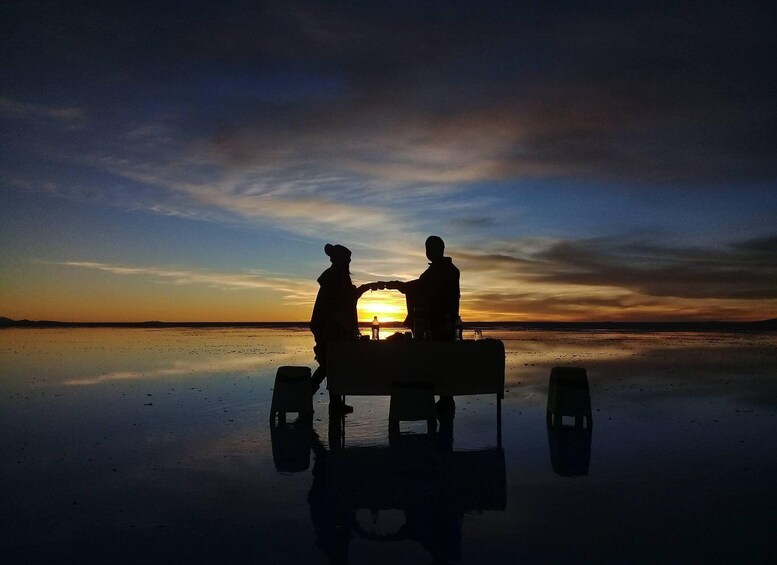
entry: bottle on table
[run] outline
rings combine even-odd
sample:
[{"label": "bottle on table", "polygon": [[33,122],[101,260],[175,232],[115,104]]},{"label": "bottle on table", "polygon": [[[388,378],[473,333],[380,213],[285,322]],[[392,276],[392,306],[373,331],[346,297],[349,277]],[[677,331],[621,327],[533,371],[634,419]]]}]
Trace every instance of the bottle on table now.
[{"label": "bottle on table", "polygon": [[377,316],[374,316],[373,323],[372,321],[371,328],[372,332],[371,336],[372,340],[379,340],[380,323],[379,322]]}]

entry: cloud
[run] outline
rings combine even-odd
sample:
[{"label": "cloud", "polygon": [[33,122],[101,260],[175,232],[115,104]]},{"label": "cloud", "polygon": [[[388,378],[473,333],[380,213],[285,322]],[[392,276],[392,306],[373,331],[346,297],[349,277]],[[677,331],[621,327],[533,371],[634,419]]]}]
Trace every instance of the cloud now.
[{"label": "cloud", "polygon": [[[614,191],[680,191],[711,185],[720,187],[710,210],[752,181],[770,188],[777,176],[777,121],[773,61],[777,46],[769,15],[758,3],[676,3],[660,8],[651,3],[622,5],[522,6],[507,2],[327,3],[293,0],[214,10],[195,4],[151,11],[131,5],[20,11],[0,41],[13,47],[0,65],[12,87],[0,100],[0,116],[17,120],[4,133],[3,177],[67,197],[184,218],[275,228],[316,240],[352,241],[370,254],[355,253],[354,266],[387,278],[409,278],[423,270],[422,240],[439,226],[452,227],[462,243],[473,233],[514,234],[515,214],[499,216],[522,205],[510,192],[521,190],[527,178],[570,178],[581,192],[602,179]],[[775,299],[775,237],[705,248],[674,247],[626,238],[608,239],[490,241],[451,249],[462,271],[465,296],[471,307],[503,309],[505,316],[527,303],[561,313],[585,308],[638,309],[683,308],[674,299],[687,298],[693,310],[715,301],[762,301]],[[295,297],[299,291],[261,273],[220,273],[170,268],[135,268],[115,264],[83,263],[79,266],[180,284],[206,284],[221,288],[274,288]],[[501,196],[484,201],[496,181]],[[708,212],[693,212],[695,222]]]},{"label": "cloud", "polygon": [[450,222],[453,226],[468,229],[483,229],[495,226],[497,222],[495,218],[487,216],[471,216],[469,217],[463,217],[455,218]]},{"label": "cloud", "polygon": [[268,290],[279,293],[291,303],[300,304],[312,304],[316,289],[315,283],[287,278],[270,276],[256,270],[238,273],[226,273],[201,270],[195,270],[167,267],[158,267],[136,266],[78,261],[68,261],[59,264],[67,266],[103,271],[122,276],[146,276],[167,284],[186,285],[200,285],[223,290],[251,290],[255,289]]},{"label": "cloud", "polygon": [[[188,136],[210,146],[212,158],[229,167],[249,165],[304,167],[402,183],[454,183],[533,176],[579,178],[649,184],[774,180],[777,175],[777,111],[774,107],[773,55],[777,47],[769,10],[759,3],[679,2],[665,8],[646,3],[623,5],[518,6],[508,2],[401,3],[385,2],[324,4],[312,1],[290,0],[282,3],[260,2],[215,10],[193,5],[149,11],[139,7],[93,6],[88,13],[89,25],[83,25],[84,12],[66,7],[23,14],[10,27],[7,41],[16,46],[8,66],[27,79],[46,75],[70,92],[96,92],[89,100],[103,116],[131,117],[158,107],[184,122]],[[67,115],[68,110],[39,107],[31,111]]]},{"label": "cloud", "polygon": [[0,116],[18,118],[23,118],[30,117],[38,119],[47,119],[71,125],[75,125],[85,119],[86,113],[82,108],[74,106],[59,106],[26,102],[22,102],[12,99],[4,97],[0,97]]},{"label": "cloud", "polygon": [[737,252],[739,259],[743,261],[750,261],[756,264],[777,265],[777,234],[762,237],[752,238],[732,244],[732,249]]},{"label": "cloud", "polygon": [[617,286],[631,289],[649,296],[724,299],[771,300],[777,299],[777,264],[772,249],[762,247],[762,240],[755,242],[749,241],[720,249],[674,248],[638,243],[628,243],[603,240],[558,243],[536,257],[547,265],[538,276],[539,281],[552,283]]},{"label": "cloud", "polygon": [[[604,302],[611,301],[613,306],[623,305],[623,291],[642,297],[760,301],[777,299],[777,262],[775,254],[776,236],[735,242],[721,247],[668,247],[644,241],[633,241],[628,238],[606,238],[537,242],[516,242],[512,252],[488,253],[464,249],[456,253],[463,270],[476,276],[493,278],[493,285],[521,285],[548,289],[557,305],[565,304],[564,294],[570,289],[605,289],[608,295]],[[515,301],[524,301],[527,296],[515,291],[511,293]],[[584,304],[591,300],[576,296],[573,301]],[[501,295],[499,302],[510,303],[509,296]]]},{"label": "cloud", "polygon": [[198,161],[195,155],[177,155],[173,152],[166,161],[158,162],[146,160],[139,156],[121,159],[108,155],[92,155],[83,160],[119,177],[155,188],[150,194],[136,190],[118,200],[126,206],[134,206],[167,215],[225,222],[270,222],[287,231],[308,235],[362,233],[368,229],[399,232],[408,227],[397,212],[380,201],[380,190],[369,185],[312,171],[292,171],[270,166],[233,171],[213,169],[204,174],[202,170],[208,161]]},{"label": "cloud", "polygon": [[[314,103],[289,98],[285,103],[243,105],[224,122],[213,140],[214,150],[229,163],[310,160],[338,164],[347,170],[390,180],[458,182],[531,176],[572,176],[643,183],[774,179],[777,174],[775,152],[777,114],[773,106],[774,86],[765,52],[777,46],[757,6],[730,7],[724,4],[680,4],[659,14],[649,5],[625,10],[574,8],[569,11],[518,9],[504,5],[472,10],[460,5],[447,7],[444,15],[432,9],[408,9],[371,6],[369,10],[352,6],[331,10],[309,1],[258,10],[256,17],[220,22],[198,46],[235,65],[246,59],[260,60],[274,73],[277,64],[328,73],[341,79],[341,90]],[[228,33],[235,41],[221,41]]]},{"label": "cloud", "polygon": [[[720,247],[671,247],[626,238],[559,241],[534,239],[498,242],[499,253],[486,253],[474,248],[453,248],[448,251],[462,271],[462,315],[465,319],[518,320],[623,319],[644,320],[721,319],[753,319],[773,317],[768,311],[777,311],[777,264],[774,260],[774,236],[739,241]],[[280,293],[288,304],[312,304],[316,289],[313,281],[274,276],[258,271],[229,273],[169,267],[153,267],[106,263],[69,261],[66,266],[99,270],[122,276],[146,276],[167,284],[191,284],[226,290],[259,289]],[[417,276],[425,267],[419,249],[400,249],[391,259],[367,258],[356,260],[356,279],[408,280]],[[398,303],[401,295],[381,297],[380,303]]]},{"label": "cloud", "polygon": [[[60,193],[96,199],[162,214],[225,222],[265,222],[307,236],[344,237],[377,228],[385,239],[398,240],[421,224],[423,210],[438,209],[451,194],[478,195],[477,181],[547,177],[575,179],[585,191],[585,180],[618,181],[617,190],[645,187],[730,183],[732,191],[743,182],[777,179],[777,119],[769,60],[775,40],[758,7],[748,4],[732,9],[723,4],[678,5],[657,13],[651,4],[623,9],[589,7],[517,7],[509,3],[455,3],[445,6],[386,3],[327,5],[304,0],[202,12],[198,6],[151,12],[126,6],[120,19],[109,5],[89,10],[90,26],[82,26],[83,13],[63,8],[26,18],[6,40],[18,42],[33,69],[48,68],[80,105],[33,104],[0,98],[0,112],[77,120],[89,112],[90,133],[73,140],[36,135],[29,142],[39,153],[121,177],[88,184],[77,178],[58,185]],[[486,218],[460,214],[451,225],[472,230],[490,227]],[[521,191],[521,182],[501,184],[503,191]],[[96,31],[102,28],[114,30],[114,43]],[[20,84],[33,78],[20,73]]]}]

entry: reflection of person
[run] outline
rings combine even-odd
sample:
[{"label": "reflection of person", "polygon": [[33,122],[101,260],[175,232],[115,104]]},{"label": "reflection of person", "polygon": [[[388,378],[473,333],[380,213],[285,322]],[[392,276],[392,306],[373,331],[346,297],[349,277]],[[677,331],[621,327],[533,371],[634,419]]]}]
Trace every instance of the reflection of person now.
[{"label": "reflection of person", "polygon": [[[413,441],[424,437],[394,438],[398,443],[386,448],[342,448],[337,441],[333,444],[332,438],[339,435],[339,419],[330,419],[330,448],[326,449],[316,432],[312,431],[312,448],[314,456],[313,481],[307,498],[317,546],[333,565],[347,563],[350,544],[355,538],[376,542],[416,541],[429,551],[435,564],[459,563],[461,559],[461,544],[465,497],[461,488],[457,488],[462,471],[456,464],[451,449],[442,448],[449,453],[436,452],[434,443]],[[402,509],[406,522],[394,533],[380,534],[366,529],[358,519],[357,511],[372,502],[372,511],[378,512],[381,506]],[[452,445],[453,423],[449,417],[447,431]],[[349,474],[354,472],[368,479],[364,480],[349,480]]]},{"label": "reflection of person", "polygon": [[[444,256],[444,241],[438,236],[433,235],[428,237],[425,243],[426,255],[430,262],[429,267],[417,280],[406,282],[392,281],[386,284],[386,288],[396,289],[406,295],[408,315],[404,324],[415,328],[414,312],[416,308],[426,309],[431,338],[435,340],[449,340],[455,338],[455,325],[459,316],[460,282],[460,272],[449,257]],[[451,410],[455,408],[453,397],[441,397],[437,409]]]},{"label": "reflection of person", "polygon": [[[355,287],[352,283],[349,270],[351,259],[351,251],[344,246],[327,244],[324,249],[333,264],[322,273],[318,280],[320,286],[313,310],[310,325],[315,341],[314,353],[319,365],[312,377],[312,394],[316,392],[326,377],[326,352],[331,341],[359,339],[356,305],[358,299],[366,290],[378,288],[375,283]],[[330,395],[330,410],[337,410],[343,412],[351,412],[352,408],[344,403],[340,398]]]},{"label": "reflection of person", "polygon": [[312,449],[314,453],[314,466],[312,471],[313,481],[308,497],[311,518],[316,536],[316,544],[327,557],[332,564],[342,564],[347,563],[349,546],[356,523],[354,511],[349,509],[332,488],[331,484],[332,464],[332,453],[324,448],[318,435],[313,430],[312,435]]}]

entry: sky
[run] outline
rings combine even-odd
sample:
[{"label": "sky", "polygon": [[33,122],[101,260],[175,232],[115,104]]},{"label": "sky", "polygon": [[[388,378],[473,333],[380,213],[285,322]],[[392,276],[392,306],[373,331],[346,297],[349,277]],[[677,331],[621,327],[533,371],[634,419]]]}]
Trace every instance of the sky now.
[{"label": "sky", "polygon": [[[76,321],[308,321],[321,272],[329,266],[323,245],[337,242],[352,249],[352,281],[413,280],[427,267],[423,241],[432,233],[445,239],[447,254],[461,270],[461,313],[464,321],[755,320],[777,317],[777,6],[772,2],[484,2],[447,1],[61,2],[28,0],[2,2],[0,21],[0,317]],[[359,302],[360,320],[404,318],[404,299],[396,290],[368,293]]]}]

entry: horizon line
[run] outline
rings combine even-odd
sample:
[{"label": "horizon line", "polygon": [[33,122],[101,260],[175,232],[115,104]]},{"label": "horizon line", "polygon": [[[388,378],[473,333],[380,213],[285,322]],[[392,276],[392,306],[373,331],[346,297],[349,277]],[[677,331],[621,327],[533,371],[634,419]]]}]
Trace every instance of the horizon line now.
[{"label": "horizon line", "polygon": [[[467,321],[463,322],[465,326],[498,326],[502,325],[517,326],[528,326],[532,325],[549,326],[580,326],[589,325],[612,326],[699,325],[731,325],[736,326],[777,324],[777,318],[755,320],[695,320],[691,319],[683,320],[595,320],[573,321],[543,320]],[[0,326],[25,325],[61,325],[84,326],[142,326],[146,325],[169,326],[258,326],[309,325],[309,320],[290,321],[186,321],[182,320],[172,321],[153,320],[135,321],[73,321],[14,319],[0,316]],[[402,321],[387,321],[380,324],[385,327],[405,327]],[[366,321],[358,321],[359,326],[370,326],[372,322]]]}]

